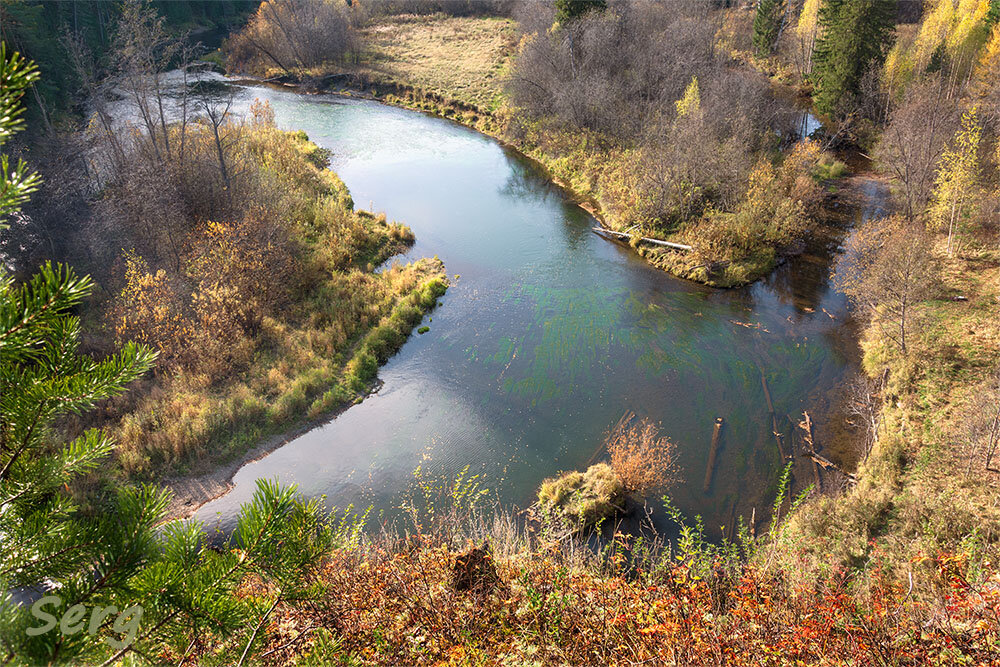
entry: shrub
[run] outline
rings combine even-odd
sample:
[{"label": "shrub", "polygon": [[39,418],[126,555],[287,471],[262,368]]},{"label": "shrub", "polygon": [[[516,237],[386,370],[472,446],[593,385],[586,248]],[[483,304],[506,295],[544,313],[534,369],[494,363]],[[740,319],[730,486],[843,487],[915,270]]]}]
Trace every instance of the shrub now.
[{"label": "shrub", "polygon": [[608,437],[606,445],[610,456],[610,466],[627,491],[640,496],[646,496],[654,492],[663,491],[678,480],[675,445],[668,438],[659,436],[658,429],[650,419],[634,420],[634,415],[628,413],[612,430]]},{"label": "shrub", "polygon": [[132,340],[152,346],[160,352],[160,365],[168,365],[180,356],[190,344],[191,326],[185,315],[182,302],[166,272],[162,270],[153,272],[143,258],[134,252],[127,252],[124,257],[125,263],[125,285],[113,300],[107,315],[107,321],[119,344]]}]

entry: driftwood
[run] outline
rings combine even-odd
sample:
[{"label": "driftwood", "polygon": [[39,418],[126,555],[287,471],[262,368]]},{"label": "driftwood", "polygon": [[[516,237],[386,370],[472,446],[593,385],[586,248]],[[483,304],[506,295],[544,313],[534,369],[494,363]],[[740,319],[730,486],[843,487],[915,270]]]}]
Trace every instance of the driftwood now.
[{"label": "driftwood", "polygon": [[790,454],[786,454],[784,443],[784,437],[779,431],[775,412],[772,399],[765,376],[761,369],[761,382],[764,394],[772,422],[772,432],[776,440],[780,457],[784,460],[792,458]]},{"label": "driftwood", "polygon": [[708,493],[711,483],[715,466],[721,430],[723,423],[723,417],[718,417],[715,422],[711,443],[708,462],[703,487],[703,492]]},{"label": "driftwood", "polygon": [[817,444],[814,436],[812,422],[808,412],[803,412],[804,420],[799,425],[805,432],[804,440],[805,442],[805,451],[802,455],[809,457],[813,463],[814,475],[817,481],[817,485],[821,486],[819,474],[819,465],[828,470],[832,469],[837,471],[853,483],[857,483],[857,477],[853,474],[845,471],[837,465],[817,452]]},{"label": "driftwood", "polygon": [[772,421],[772,432],[775,437],[780,455],[783,460],[791,459],[792,455],[786,452],[784,444],[784,435],[779,431],[776,416],[772,411],[771,415]]},{"label": "driftwood", "polygon": [[813,431],[811,419],[807,412],[803,412],[804,420],[798,425],[804,430],[803,445],[804,453],[801,455],[810,457],[812,470],[817,491],[822,491],[822,479],[817,461],[809,455],[815,452],[816,444]]},{"label": "driftwood", "polygon": [[[642,241],[657,245],[663,246],[678,250],[689,251],[693,250],[692,246],[684,244],[675,243],[647,237],[637,237]],[[629,239],[634,238],[632,234],[610,230],[599,227],[595,227],[591,230],[599,234],[605,234],[624,239]]]},{"label": "driftwood", "polygon": [[774,413],[774,409],[771,397],[765,377],[762,372],[761,377],[761,381],[765,397],[769,412],[773,414]]}]

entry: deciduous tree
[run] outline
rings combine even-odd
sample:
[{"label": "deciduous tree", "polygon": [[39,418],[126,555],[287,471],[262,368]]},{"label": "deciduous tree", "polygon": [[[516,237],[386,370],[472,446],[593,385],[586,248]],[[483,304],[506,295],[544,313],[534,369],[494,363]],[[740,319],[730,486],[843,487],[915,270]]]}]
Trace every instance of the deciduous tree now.
[{"label": "deciduous tree", "polygon": [[902,102],[894,109],[874,151],[876,165],[880,171],[891,176],[897,186],[897,197],[902,213],[912,220],[923,214],[932,192],[937,164],[955,127],[957,112],[955,103],[947,98],[944,83],[938,75],[910,87]]},{"label": "deciduous tree", "polygon": [[[6,662],[17,664],[113,664],[129,656],[180,656],[180,663],[205,655],[229,664],[242,664],[262,645],[261,629],[280,602],[314,595],[318,564],[338,536],[318,503],[298,501],[292,488],[280,489],[274,482],[261,482],[251,502],[242,507],[234,535],[220,548],[209,548],[199,522],[163,524],[170,493],[155,486],[124,486],[87,497],[97,513],[81,508],[79,481],[105,464],[115,445],[103,431],[94,428],[63,442],[55,420],[83,413],[115,395],[150,369],[157,355],[148,347],[130,342],[104,360],[80,353],[81,321],[72,313],[93,289],[93,282],[64,266],[47,263],[22,285],[0,269],[0,535],[0,642]],[[29,68],[19,59],[0,58],[0,81],[7,82]],[[40,606],[17,604],[11,594],[15,590],[56,592],[38,601]],[[16,214],[25,192],[11,202],[8,213]],[[237,588],[252,582],[252,594],[235,595]],[[14,187],[6,171],[0,185],[5,192]],[[62,618],[59,629],[45,623],[47,614],[53,621]],[[128,620],[129,633],[123,631],[121,619]],[[96,613],[81,621],[89,608]]]},{"label": "deciduous tree", "polygon": [[947,226],[948,232],[947,252],[951,256],[953,247],[953,240],[956,229],[961,227],[967,208],[974,199],[974,191],[977,185],[979,173],[979,148],[982,136],[982,128],[975,105],[962,114],[961,127],[955,136],[951,146],[944,151],[939,162],[930,211],[932,219],[942,226]]},{"label": "deciduous tree", "polygon": [[914,307],[929,294],[933,281],[933,262],[929,252],[930,241],[922,226],[901,216],[873,218],[857,229],[848,241],[844,257],[838,264],[834,276],[835,283],[850,299],[852,303],[875,322],[886,338],[894,343],[905,356],[908,350],[908,337],[914,325],[913,316]]}]

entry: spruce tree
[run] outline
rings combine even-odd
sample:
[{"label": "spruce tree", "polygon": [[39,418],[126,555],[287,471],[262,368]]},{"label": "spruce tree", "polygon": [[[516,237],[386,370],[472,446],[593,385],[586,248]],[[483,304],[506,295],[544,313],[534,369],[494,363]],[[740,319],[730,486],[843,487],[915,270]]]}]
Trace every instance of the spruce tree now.
[{"label": "spruce tree", "polygon": [[606,8],[606,0],[556,0],[555,3],[556,14],[555,18],[556,22],[564,25],[568,22],[573,20],[592,10],[602,10]]},{"label": "spruce tree", "polygon": [[896,6],[896,0],[823,0],[818,19],[820,36],[816,41],[814,49],[812,79],[814,86],[813,100],[817,109],[822,114],[833,115],[843,111],[843,106],[848,96],[856,93],[863,75],[872,65],[881,63],[892,44]]},{"label": "spruce tree", "polygon": [[786,0],[759,0],[753,27],[752,39],[756,55],[764,57],[768,56],[773,52],[786,18]]},{"label": "spruce tree", "polygon": [[1000,20],[1000,0],[990,0],[989,7],[986,15],[983,20],[986,30],[991,30]]},{"label": "spruce tree", "polygon": [[[0,149],[16,133],[23,129],[24,123],[22,116],[24,108],[20,101],[26,89],[38,79],[38,72],[34,64],[26,61],[15,51],[8,54],[6,44],[0,41]],[[14,163],[6,153],[0,156],[0,232],[6,227],[5,220],[9,215],[15,213],[37,187],[39,180],[38,174],[29,171],[23,160],[19,159]]]}]

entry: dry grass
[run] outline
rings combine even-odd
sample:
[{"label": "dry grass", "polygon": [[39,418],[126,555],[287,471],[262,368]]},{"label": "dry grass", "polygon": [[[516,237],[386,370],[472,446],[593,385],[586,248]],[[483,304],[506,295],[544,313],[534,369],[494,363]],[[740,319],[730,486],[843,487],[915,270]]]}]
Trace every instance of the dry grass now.
[{"label": "dry grass", "polygon": [[625,497],[625,487],[611,466],[605,463],[599,463],[589,467],[584,473],[574,471],[543,481],[538,492],[539,503],[544,511],[555,510],[571,522],[571,528],[578,529],[585,528],[610,517],[622,510]]},{"label": "dry grass", "polygon": [[803,505],[779,537],[778,558],[794,564],[797,576],[807,576],[836,567],[854,567],[864,563],[876,547],[884,552],[893,575],[904,578],[913,560],[961,545],[972,553],[977,564],[989,560],[1000,537],[999,474],[986,470],[987,444],[982,422],[994,415],[1000,396],[996,390],[1000,364],[1000,318],[996,317],[1000,294],[1000,255],[994,238],[970,243],[954,258],[945,258],[943,237],[937,236],[932,250],[939,263],[937,293],[918,307],[919,329],[905,358],[871,326],[862,339],[865,371],[876,378],[888,367],[889,377],[883,399],[882,420],[871,455],[858,468],[859,484],[838,498],[818,498]]},{"label": "dry grass", "polygon": [[364,37],[370,46],[369,67],[376,72],[385,74],[392,80],[483,109],[494,109],[498,103],[503,73],[513,52],[514,24],[510,19],[430,16],[395,16],[365,30]]},{"label": "dry grass", "polygon": [[[178,344],[197,349],[174,363],[162,364],[156,375],[108,407],[105,416],[114,423],[118,460],[126,477],[158,478],[168,474],[201,472],[244,453],[266,436],[283,431],[295,423],[318,418],[361,398],[373,383],[378,367],[396,352],[447,287],[442,262],[428,259],[375,272],[380,263],[412,244],[413,232],[383,216],[356,210],[346,186],[315,155],[319,149],[300,132],[282,132],[271,127],[253,127],[244,132],[249,167],[263,170],[276,180],[283,199],[271,205],[296,247],[295,263],[301,275],[283,306],[262,312],[259,326],[249,333],[237,329],[220,339],[225,356],[206,354],[200,338],[184,337]],[[234,363],[234,349],[241,352]]]},{"label": "dry grass", "polygon": [[882,553],[872,556],[869,575],[857,578],[834,571],[800,587],[789,582],[786,572],[711,558],[706,571],[694,565],[705,553],[683,550],[647,551],[635,540],[617,534],[599,556],[575,540],[555,542],[522,529],[510,515],[500,514],[454,526],[455,533],[384,534],[373,540],[348,544],[334,551],[321,577],[322,595],[307,604],[282,604],[268,628],[261,664],[552,665],[862,665],[995,664],[1000,642],[998,575],[993,568],[977,572],[966,554],[936,556],[913,566],[920,576],[913,590],[889,582],[882,573]]},{"label": "dry grass", "polygon": [[[643,196],[633,185],[644,179],[637,177],[634,155],[617,141],[585,129],[564,127],[545,119],[528,119],[522,111],[511,108],[503,92],[503,76],[516,53],[514,23],[505,19],[461,18],[438,16],[405,16],[388,19],[366,30],[365,38],[372,48],[359,73],[363,75],[354,85],[391,104],[422,110],[452,119],[505,141],[541,164],[555,182],[569,190],[615,230],[632,229],[638,219],[631,213]],[[731,287],[750,283],[770,272],[789,243],[787,239],[768,239],[732,258],[733,248],[725,246],[732,234],[723,234],[719,243],[700,254],[681,254],[652,246],[636,246],[637,252],[653,265],[674,275],[714,286]],[[694,218],[674,231],[646,233],[667,240],[705,246],[700,221]],[[837,177],[843,174],[843,165],[838,166],[828,155],[821,155],[825,167],[817,177]],[[728,227],[737,230],[746,226],[744,206]],[[795,202],[794,196],[783,192],[779,201]]]}]

